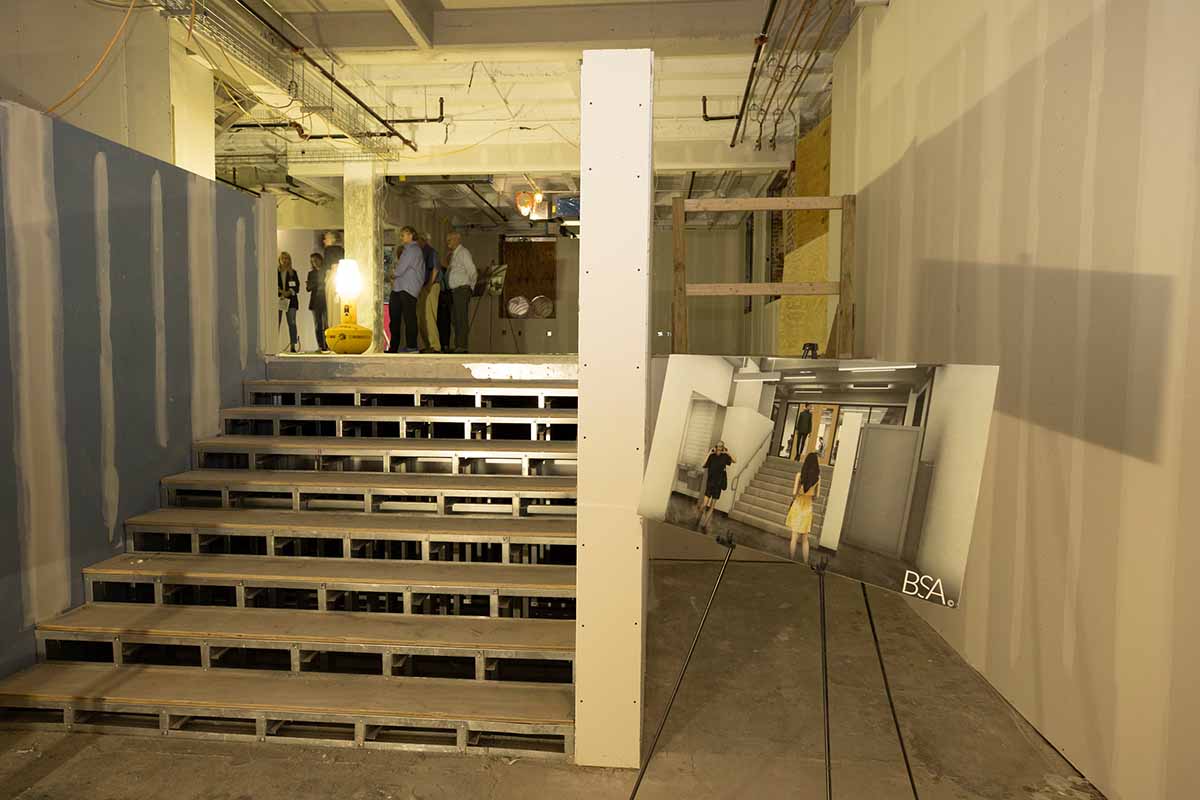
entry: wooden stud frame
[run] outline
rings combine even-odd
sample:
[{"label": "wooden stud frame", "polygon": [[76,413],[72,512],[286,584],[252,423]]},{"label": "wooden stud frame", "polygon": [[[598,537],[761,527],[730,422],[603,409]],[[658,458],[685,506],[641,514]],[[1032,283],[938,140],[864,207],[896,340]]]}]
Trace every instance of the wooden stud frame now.
[{"label": "wooden stud frame", "polygon": [[[855,316],[854,297],[856,199],[854,195],[822,197],[734,198],[686,199],[682,197],[674,197],[672,211],[673,247],[672,353],[687,353],[689,348],[687,298],[693,296],[836,296],[840,299],[827,348],[828,355],[844,358],[853,356],[855,332]],[[688,284],[686,274],[685,218],[687,212],[770,211],[776,210],[836,210],[842,213],[841,240],[841,276],[838,282],[776,283],[722,283]]]}]

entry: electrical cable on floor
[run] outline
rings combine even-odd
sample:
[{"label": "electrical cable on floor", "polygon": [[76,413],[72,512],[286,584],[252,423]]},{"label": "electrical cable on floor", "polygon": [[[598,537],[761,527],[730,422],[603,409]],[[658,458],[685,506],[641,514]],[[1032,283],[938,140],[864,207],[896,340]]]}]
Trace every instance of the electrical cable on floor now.
[{"label": "electrical cable on floor", "polygon": [[96,75],[108,58],[114,46],[119,40],[126,29],[130,17],[137,4],[137,0],[130,0],[125,14],[119,27],[91,71],[63,98],[46,109],[46,114],[51,114],[68,101],[78,92]]}]

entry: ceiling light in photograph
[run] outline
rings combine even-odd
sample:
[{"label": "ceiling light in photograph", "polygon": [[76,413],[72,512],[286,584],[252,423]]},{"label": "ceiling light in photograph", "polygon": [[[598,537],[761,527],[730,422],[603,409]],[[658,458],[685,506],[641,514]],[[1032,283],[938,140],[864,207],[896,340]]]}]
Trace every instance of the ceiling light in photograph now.
[{"label": "ceiling light in photograph", "polygon": [[807,374],[803,375],[799,375],[785,376],[782,380],[789,381],[817,380],[817,377],[813,374]]},{"label": "ceiling light in photograph", "polygon": [[868,391],[873,391],[888,390],[892,389],[894,385],[890,383],[884,384],[853,384],[854,383],[848,385],[851,390]]},{"label": "ceiling light in photograph", "polygon": [[776,372],[741,372],[733,374],[733,382],[774,382],[780,380],[780,373]]},{"label": "ceiling light in photograph", "polygon": [[846,372],[888,372],[907,369],[914,369],[918,366],[915,364],[906,364],[904,365],[876,366],[852,367],[839,367],[839,371]]}]

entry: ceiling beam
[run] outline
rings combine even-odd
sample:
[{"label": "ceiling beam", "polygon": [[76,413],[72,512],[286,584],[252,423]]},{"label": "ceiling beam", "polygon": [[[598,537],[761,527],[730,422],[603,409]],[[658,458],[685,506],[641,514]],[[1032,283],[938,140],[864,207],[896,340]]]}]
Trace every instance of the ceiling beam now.
[{"label": "ceiling beam", "polygon": [[433,47],[434,10],[428,0],[383,0],[387,7],[409,34],[419,49],[427,50]]}]

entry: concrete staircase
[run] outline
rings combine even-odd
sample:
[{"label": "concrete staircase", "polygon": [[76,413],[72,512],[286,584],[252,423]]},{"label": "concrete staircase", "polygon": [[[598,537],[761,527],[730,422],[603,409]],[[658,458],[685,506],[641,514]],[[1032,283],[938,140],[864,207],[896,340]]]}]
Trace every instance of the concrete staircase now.
[{"label": "concrete staircase", "polygon": [[730,518],[761,529],[784,536],[790,535],[786,525],[786,517],[791,501],[791,494],[795,476],[800,468],[799,462],[768,455],[753,477],[748,487],[736,501],[730,513]]},{"label": "concrete staircase", "polygon": [[[729,515],[732,519],[778,535],[791,537],[786,522],[794,480],[800,469],[800,462],[769,455],[752,479],[746,490],[735,503]],[[819,538],[826,504],[826,488],[832,475],[832,467],[821,466],[821,486],[813,505],[814,515],[812,533]]]},{"label": "concrete staircase", "polygon": [[82,570],[87,603],[37,627],[39,664],[0,682],[0,723],[80,730],[382,748],[570,757],[573,753],[575,570],[576,384],[571,380],[368,377],[352,375],[309,379],[291,377],[247,382],[243,407],[222,412],[222,435],[196,441],[191,470],[162,481],[162,507],[126,521],[126,553]]}]

